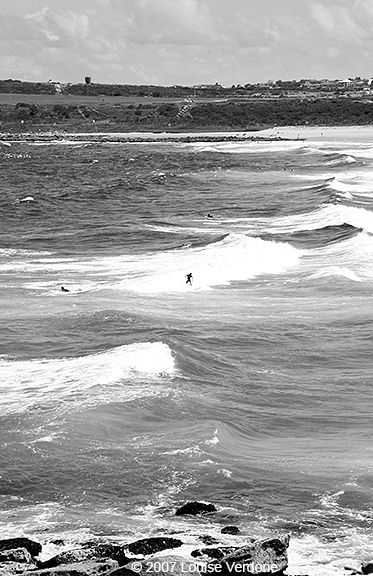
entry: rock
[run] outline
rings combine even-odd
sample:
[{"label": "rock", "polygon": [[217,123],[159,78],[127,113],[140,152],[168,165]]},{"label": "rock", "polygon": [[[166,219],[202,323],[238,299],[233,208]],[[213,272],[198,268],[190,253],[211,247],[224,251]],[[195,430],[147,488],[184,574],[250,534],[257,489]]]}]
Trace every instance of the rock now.
[{"label": "rock", "polygon": [[139,573],[137,572],[135,572],[125,567],[120,567],[106,574],[106,576],[134,576]]},{"label": "rock", "polygon": [[60,566],[35,570],[30,573],[30,576],[94,576],[108,573],[119,567],[118,566],[118,562],[110,559],[99,561],[90,561],[60,565]]},{"label": "rock", "polygon": [[0,552],[0,562],[10,562],[27,563],[31,563],[32,559],[31,555],[26,548],[14,548],[16,549],[4,550]]},{"label": "rock", "polygon": [[200,540],[207,546],[208,546],[219,543],[218,542],[218,540],[208,535],[202,535],[197,538]]},{"label": "rock", "polygon": [[216,512],[217,511],[216,507],[212,504],[207,504],[202,502],[198,502],[194,501],[195,502],[189,502],[184,505],[180,508],[176,510],[175,515],[194,515],[207,513]]},{"label": "rock", "polygon": [[82,545],[84,549],[89,549],[91,554],[90,558],[110,558],[118,562],[119,566],[123,566],[128,563],[132,559],[127,556],[127,547],[118,544],[106,543],[99,543],[96,541],[87,541]]},{"label": "rock", "polygon": [[128,545],[127,548],[131,554],[136,554],[147,555],[156,553],[167,549],[180,547],[183,543],[182,541],[174,538],[166,537],[153,537],[155,538],[150,538],[139,540],[135,542]]},{"label": "rock", "polygon": [[366,563],[361,566],[361,570],[362,574],[366,575],[369,574],[373,573],[373,563],[371,562],[367,563]]},{"label": "rock", "polygon": [[42,545],[38,543],[27,538],[19,537],[21,538],[16,538],[4,539],[0,540],[0,551],[13,549],[20,548],[24,548],[33,556],[38,556],[42,549]]},{"label": "rock", "polygon": [[92,551],[93,555],[97,558],[110,558],[118,562],[119,567],[126,565],[131,559],[126,554],[126,547],[120,545],[108,543],[99,544],[92,547]]},{"label": "rock", "polygon": [[[165,556],[152,556],[140,561],[134,561],[129,563],[125,568],[133,570],[132,574],[115,571],[110,574],[110,576],[131,576],[135,573],[141,576],[199,576],[198,570],[196,568],[198,561],[192,560],[187,560],[185,557],[173,555],[169,555]],[[200,566],[205,566],[206,562],[202,562]]]},{"label": "rock", "polygon": [[354,566],[346,565],[345,567],[344,565],[344,570],[348,570],[351,571],[352,575],[363,574],[363,572],[358,567]]},{"label": "rock", "polygon": [[122,546],[109,543],[105,544],[98,544],[95,542],[89,542],[82,548],[62,552],[59,554],[42,563],[39,563],[39,568],[42,569],[50,568],[62,565],[81,562],[105,559],[111,559],[117,562],[118,566],[123,566],[131,560],[126,554],[126,549]]},{"label": "rock", "polygon": [[68,564],[74,564],[79,562],[92,561],[93,557],[92,551],[88,549],[75,549],[73,550],[65,551],[51,558],[44,562],[39,562],[39,569],[42,570]]},{"label": "rock", "polygon": [[240,529],[238,527],[234,526],[226,526],[222,528],[221,533],[224,534],[228,534],[235,535],[240,533]]},{"label": "rock", "polygon": [[[256,576],[273,574],[284,571],[288,567],[287,550],[289,545],[290,535],[282,536],[281,537],[257,541],[240,548],[229,554],[225,555],[222,559],[218,561],[219,572],[222,576],[240,574],[256,574]],[[217,562],[208,564],[212,571]]]},{"label": "rock", "polygon": [[192,551],[191,554],[192,557],[199,557],[203,556],[211,559],[221,559],[225,556],[233,552],[239,548],[235,547],[216,547],[214,548],[205,548]]},{"label": "rock", "polygon": [[[31,574],[31,570],[32,571],[38,567],[32,563],[25,565],[25,563],[13,562],[5,562],[0,564],[0,576],[12,576],[15,574]],[[24,569],[27,568],[27,571]]]}]

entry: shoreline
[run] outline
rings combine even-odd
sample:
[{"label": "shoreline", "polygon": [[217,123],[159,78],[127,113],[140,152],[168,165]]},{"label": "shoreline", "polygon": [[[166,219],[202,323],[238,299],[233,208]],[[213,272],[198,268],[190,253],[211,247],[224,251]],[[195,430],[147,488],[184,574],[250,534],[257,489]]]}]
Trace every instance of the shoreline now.
[{"label": "shoreline", "polygon": [[0,145],[6,143],[38,142],[105,143],[142,143],[173,142],[187,143],[210,142],[242,142],[315,141],[329,143],[344,141],[348,142],[361,141],[366,142],[373,141],[373,126],[305,126],[280,126],[254,131],[210,131],[206,130],[196,131],[140,131],[118,132],[103,132],[93,131],[85,132],[50,130],[39,132],[26,131],[22,132],[14,131],[0,132]]},{"label": "shoreline", "polygon": [[173,142],[189,143],[208,142],[262,142],[298,140],[300,138],[291,138],[275,135],[254,136],[250,133],[244,132],[202,132],[198,133],[182,132],[178,133],[174,132],[138,132],[120,133],[94,132],[78,133],[72,132],[46,131],[48,132],[33,133],[29,132],[21,133],[0,133],[0,144],[5,142],[9,143],[26,142],[56,142],[89,143],[142,143]]}]

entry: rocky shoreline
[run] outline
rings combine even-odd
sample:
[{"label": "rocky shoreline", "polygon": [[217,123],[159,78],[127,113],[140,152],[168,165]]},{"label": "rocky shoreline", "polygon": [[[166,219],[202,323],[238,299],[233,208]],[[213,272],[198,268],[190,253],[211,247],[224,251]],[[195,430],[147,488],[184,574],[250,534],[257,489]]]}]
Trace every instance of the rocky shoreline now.
[{"label": "rocky shoreline", "polygon": [[91,143],[142,143],[165,142],[183,143],[224,142],[254,142],[293,141],[293,138],[288,138],[277,136],[253,136],[246,133],[222,134],[210,133],[212,134],[170,133],[164,132],[141,135],[141,133],[131,134],[122,133],[118,134],[108,133],[85,133],[45,132],[28,132],[24,133],[12,132],[0,133],[0,143],[33,142],[68,142]]},{"label": "rocky shoreline", "polygon": [[[195,543],[192,547],[174,534],[146,538],[132,542],[114,543],[100,539],[87,541],[66,549],[64,540],[51,540],[42,544],[26,537],[10,538],[0,540],[0,576],[13,576],[18,573],[27,576],[122,576],[149,575],[154,576],[211,575],[223,576],[253,574],[257,576],[307,576],[306,574],[298,575],[288,571],[288,550],[290,539],[290,534],[277,535],[263,540],[242,537],[240,527],[227,525],[221,529],[221,539],[202,534],[196,537]],[[214,515],[216,508],[213,504],[201,502],[189,502],[174,512],[178,516]],[[373,563],[366,563],[358,567],[345,567],[345,574],[373,574]],[[58,552],[46,560],[40,560],[44,545],[53,544]],[[229,542],[224,536],[229,534]]]}]

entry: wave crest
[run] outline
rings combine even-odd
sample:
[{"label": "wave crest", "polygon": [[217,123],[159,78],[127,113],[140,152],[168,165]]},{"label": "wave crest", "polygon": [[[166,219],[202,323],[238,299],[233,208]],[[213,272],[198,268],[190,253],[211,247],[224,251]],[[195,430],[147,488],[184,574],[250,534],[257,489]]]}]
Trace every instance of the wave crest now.
[{"label": "wave crest", "polygon": [[104,400],[131,399],[138,394],[143,395],[143,390],[138,390],[134,384],[128,388],[123,385],[128,381],[154,380],[163,376],[171,376],[175,374],[175,363],[170,348],[162,342],[145,342],[125,345],[103,352],[75,358],[43,359],[22,361],[0,360],[1,401],[2,411],[9,412],[25,411],[36,405],[43,403],[55,405],[65,399],[86,401],[92,396],[95,401]]}]

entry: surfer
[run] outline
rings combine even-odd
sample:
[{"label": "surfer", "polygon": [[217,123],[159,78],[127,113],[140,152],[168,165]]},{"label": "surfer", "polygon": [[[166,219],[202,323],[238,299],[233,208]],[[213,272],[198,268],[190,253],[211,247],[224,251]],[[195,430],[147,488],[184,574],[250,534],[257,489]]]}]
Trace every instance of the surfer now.
[{"label": "surfer", "polygon": [[185,277],[186,277],[186,284],[189,283],[192,287],[192,273],[188,273]]},{"label": "surfer", "polygon": [[70,291],[63,286],[61,286],[61,292],[68,292]]}]

